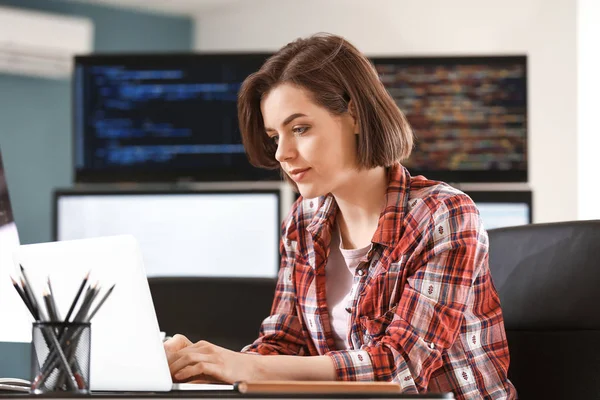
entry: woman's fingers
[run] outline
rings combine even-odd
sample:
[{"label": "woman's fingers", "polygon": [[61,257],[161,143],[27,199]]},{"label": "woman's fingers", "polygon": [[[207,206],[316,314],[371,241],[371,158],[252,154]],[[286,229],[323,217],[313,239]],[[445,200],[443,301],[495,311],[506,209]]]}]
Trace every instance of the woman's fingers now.
[{"label": "woman's fingers", "polygon": [[192,345],[192,347],[199,349],[204,349],[207,351],[211,351],[216,349],[220,347],[207,341],[201,340]]},{"label": "woman's fingers", "polygon": [[194,364],[206,362],[210,362],[210,356],[208,355],[197,352],[189,352],[191,351],[183,352],[183,350],[175,354],[173,361],[169,364],[169,368],[172,376],[175,377],[177,373],[186,367]]},{"label": "woman's fingers", "polygon": [[222,382],[223,380],[221,376],[221,368],[216,364],[211,363],[207,362],[199,362],[185,367],[175,374],[173,377],[179,381],[186,381],[192,379],[199,380],[198,377],[201,377],[200,380],[208,382]]},{"label": "woman's fingers", "polygon": [[188,338],[183,335],[177,334],[170,339],[165,342],[164,345],[165,352],[167,356],[167,360],[169,365],[177,358],[177,353],[183,349],[193,345],[193,344]]},{"label": "woman's fingers", "polygon": [[170,353],[178,351],[186,347],[193,345],[193,343],[186,337],[183,335],[177,334],[165,342],[164,343],[164,348],[167,353]]},{"label": "woman's fingers", "polygon": [[224,359],[224,353],[226,350],[206,341],[200,341],[196,343],[182,348],[178,351],[168,354],[169,366],[170,372],[174,380],[181,382],[192,379],[205,381],[220,382],[225,381],[223,371],[225,370]]}]

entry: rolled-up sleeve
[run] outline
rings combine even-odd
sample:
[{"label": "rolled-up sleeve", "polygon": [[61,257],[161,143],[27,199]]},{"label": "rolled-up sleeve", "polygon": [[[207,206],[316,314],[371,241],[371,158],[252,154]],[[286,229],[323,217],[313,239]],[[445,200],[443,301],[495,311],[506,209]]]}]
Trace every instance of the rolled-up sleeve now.
[{"label": "rolled-up sleeve", "polygon": [[[259,337],[252,344],[245,347],[241,352],[256,353],[266,355],[307,355],[305,336],[297,310],[296,292],[294,285],[294,268],[297,243],[286,239],[282,239],[280,243],[281,265],[278,276],[274,299],[270,316],[263,321],[260,328]],[[289,229],[289,221],[283,231],[282,238],[286,237]]]}]

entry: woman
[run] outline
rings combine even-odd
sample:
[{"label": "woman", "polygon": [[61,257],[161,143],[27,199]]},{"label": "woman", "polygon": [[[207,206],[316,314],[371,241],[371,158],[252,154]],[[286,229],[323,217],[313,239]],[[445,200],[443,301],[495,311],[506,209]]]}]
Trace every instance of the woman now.
[{"label": "woman", "polygon": [[194,344],[179,334],[164,345],[175,381],[197,379],[230,382],[241,380],[378,380],[399,382],[406,392],[453,391],[458,398],[514,398],[517,393],[507,377],[509,357],[499,300],[488,269],[488,240],[475,205],[468,196],[445,184],[410,175],[400,162],[409,156],[413,142],[411,130],[404,116],[384,88],[371,64],[358,50],[341,37],[324,34],[294,41],[273,55],[258,72],[248,77],[240,90],[238,105],[239,122],[246,151],[253,165],[280,169],[301,195],[282,226],[281,267],[271,316],[263,321],[259,338],[239,354],[204,341]]}]

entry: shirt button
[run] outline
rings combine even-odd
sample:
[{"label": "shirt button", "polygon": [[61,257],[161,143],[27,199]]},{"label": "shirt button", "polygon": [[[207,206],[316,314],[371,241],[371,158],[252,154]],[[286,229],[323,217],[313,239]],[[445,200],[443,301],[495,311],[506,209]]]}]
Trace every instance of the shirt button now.
[{"label": "shirt button", "polygon": [[434,343],[430,343],[429,347],[432,349],[435,349],[435,344]]},{"label": "shirt button", "polygon": [[356,273],[358,273],[356,274],[362,277],[365,273],[364,269],[358,269]]}]

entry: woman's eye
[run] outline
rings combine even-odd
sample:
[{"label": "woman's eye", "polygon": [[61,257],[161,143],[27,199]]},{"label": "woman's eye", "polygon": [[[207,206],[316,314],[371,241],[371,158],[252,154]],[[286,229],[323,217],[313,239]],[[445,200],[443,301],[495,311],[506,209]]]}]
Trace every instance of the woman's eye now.
[{"label": "woman's eye", "polygon": [[277,136],[270,136],[271,141],[272,140],[274,144],[278,145],[279,141],[279,137]]},{"label": "woman's eye", "polygon": [[294,127],[292,130],[294,134],[299,135],[301,135],[305,133],[308,129],[308,127]]}]

